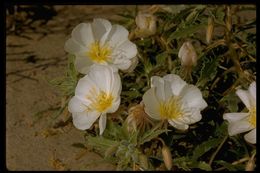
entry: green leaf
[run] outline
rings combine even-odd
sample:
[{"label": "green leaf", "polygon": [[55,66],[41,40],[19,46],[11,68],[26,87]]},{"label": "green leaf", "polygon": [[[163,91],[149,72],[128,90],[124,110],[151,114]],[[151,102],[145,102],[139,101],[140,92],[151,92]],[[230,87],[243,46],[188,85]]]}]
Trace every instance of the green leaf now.
[{"label": "green leaf", "polygon": [[110,157],[114,154],[115,154],[118,148],[119,144],[120,143],[117,143],[111,146],[106,149],[105,153],[104,157],[105,155],[105,158]]},{"label": "green leaf", "polygon": [[200,60],[202,60],[202,67],[198,67],[196,68],[201,68],[200,72],[200,76],[197,83],[196,82],[196,86],[205,86],[205,84],[209,81],[213,80],[217,73],[217,68],[219,64],[219,58],[217,57],[209,58],[205,56]]},{"label": "green leaf", "polygon": [[226,168],[227,170],[232,171],[237,171],[237,169],[235,165],[232,165],[232,164],[222,160],[218,160],[214,162]]},{"label": "green leaf", "polygon": [[216,130],[214,134],[216,136],[219,138],[222,138],[226,136],[228,132],[227,131],[228,126],[227,122],[224,121],[219,127],[217,123],[217,125]]},{"label": "green leaf", "polygon": [[154,128],[150,130],[145,132],[139,139],[139,143],[140,145],[146,143],[144,142],[149,142],[151,140],[155,138],[161,134],[169,130],[165,129],[158,129],[161,127],[161,123],[158,123],[158,125],[154,127]]},{"label": "green leaf", "polygon": [[104,155],[104,153],[107,149],[108,148],[115,145],[119,143],[118,141],[108,139],[101,136],[97,136],[93,137],[94,136],[88,136],[86,137],[87,141],[87,144],[95,148],[99,148],[103,153]]},{"label": "green leaf", "polygon": [[240,101],[239,97],[236,95],[235,91],[230,92],[228,95],[227,95],[223,97],[220,101],[220,102],[224,102],[226,106],[229,110],[231,112],[237,112],[238,110],[238,104]]},{"label": "green leaf", "polygon": [[167,57],[169,56],[167,51],[165,51],[161,53],[156,56],[156,58],[157,64],[165,64],[166,62]]},{"label": "green leaf", "polygon": [[107,121],[107,124],[106,129],[103,135],[104,137],[120,141],[120,140],[125,139],[127,139],[127,137],[124,131],[123,127],[116,123],[112,121]]},{"label": "green leaf", "polygon": [[187,26],[184,28],[178,28],[178,30],[177,30],[171,34],[170,35],[168,39],[167,38],[167,43],[168,43],[174,39],[180,39],[178,38],[188,37],[192,34],[193,34],[199,30],[203,28],[208,24],[206,23],[199,23],[201,24],[196,24],[191,26]]},{"label": "green leaf", "polygon": [[209,140],[204,142],[196,147],[193,152],[192,160],[194,161],[198,161],[196,160],[203,155],[211,149],[216,147],[221,143],[222,139],[223,138],[212,138],[214,139],[209,139]]},{"label": "green leaf", "polygon": [[212,169],[210,165],[203,161],[198,161],[200,162],[193,162],[191,166],[193,168],[197,168],[207,171],[212,171]]},{"label": "green leaf", "polygon": [[176,166],[179,168],[184,170],[185,171],[191,171],[191,168],[190,170],[189,166],[191,163],[190,158],[188,157],[181,157],[173,159],[173,163],[175,167]]}]

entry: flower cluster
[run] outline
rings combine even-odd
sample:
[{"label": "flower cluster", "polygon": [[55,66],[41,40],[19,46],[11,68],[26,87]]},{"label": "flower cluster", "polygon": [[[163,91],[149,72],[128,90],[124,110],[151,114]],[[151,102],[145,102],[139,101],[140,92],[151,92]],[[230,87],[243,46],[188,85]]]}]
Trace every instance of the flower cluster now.
[{"label": "flower cluster", "polygon": [[73,123],[77,128],[82,130],[89,129],[99,117],[99,122],[100,134],[102,134],[106,126],[106,114],[115,112],[118,108],[120,104],[121,84],[121,80],[117,69],[124,70],[130,68],[137,53],[137,49],[135,44],[128,40],[128,32],[122,25],[112,25],[108,20],[102,19],[94,19],[93,23],[82,23],[76,26],[73,30],[71,36],[65,44],[65,50],[70,53],[76,56],[75,63],[75,67],[77,71],[86,75],[78,81],[75,91],[75,96],[70,100],[68,108],[73,117]]},{"label": "flower cluster", "polygon": [[[100,135],[102,135],[106,127],[107,113],[114,113],[119,107],[121,99],[120,96],[122,88],[121,78],[118,72],[120,69],[124,72],[133,70],[138,63],[137,54],[137,46],[128,39],[129,32],[122,25],[112,25],[108,20],[102,19],[94,19],[92,23],[81,23],[73,29],[71,36],[65,44],[65,50],[75,56],[75,67],[77,71],[85,75],[84,77],[79,80],[75,90],[75,95],[71,98],[68,108],[73,117],[73,124],[79,129],[84,130],[89,129],[99,117],[99,123]],[[197,86],[189,84],[176,74],[168,74],[162,77],[156,76],[151,76],[151,87],[144,93],[141,104],[134,107],[129,111],[129,116],[125,121],[133,127],[127,128],[131,131],[141,127],[148,127],[154,124],[150,119],[164,121],[166,121],[175,128],[181,130],[187,130],[191,124],[194,124],[202,119],[201,111],[207,107],[207,103],[203,98],[201,92]],[[239,89],[236,93],[250,111],[246,113],[225,113],[223,118],[229,122],[228,132],[230,136],[249,131],[245,136],[245,140],[254,144],[256,143],[256,84],[254,81],[249,87],[248,91]],[[185,42],[180,49],[178,55],[183,66],[195,66],[197,62],[197,57],[195,49],[190,42]],[[135,31],[140,33],[146,30],[150,30],[149,34],[144,36],[155,34],[156,28],[155,18],[151,15],[139,13],[136,19],[138,30]],[[145,121],[149,122],[146,125]]]}]

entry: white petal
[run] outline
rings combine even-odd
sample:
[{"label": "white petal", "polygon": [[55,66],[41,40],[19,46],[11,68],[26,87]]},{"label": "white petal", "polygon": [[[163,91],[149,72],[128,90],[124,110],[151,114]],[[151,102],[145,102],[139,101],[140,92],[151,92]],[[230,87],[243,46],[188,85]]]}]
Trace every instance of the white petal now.
[{"label": "white petal", "polygon": [[230,123],[228,127],[228,132],[230,136],[231,136],[245,132],[246,132],[254,128],[247,120],[240,120],[242,121],[237,121],[233,123]]},{"label": "white petal", "polygon": [[75,90],[75,95],[77,95],[79,97],[84,99],[86,95],[91,91],[89,90],[93,90],[95,87],[98,92],[98,89],[95,83],[90,79],[88,75],[87,75],[85,76],[79,80]]},{"label": "white petal", "polygon": [[116,61],[114,62],[115,66],[119,69],[124,70],[128,69],[131,65],[131,61],[127,59],[121,59],[120,62]]},{"label": "white petal", "polygon": [[107,118],[106,114],[101,114],[99,121],[99,127],[100,135],[102,135],[106,127],[106,124]]},{"label": "white petal", "polygon": [[93,63],[88,57],[84,56],[76,56],[75,63],[75,69],[79,72],[83,74],[87,74],[89,70],[90,67]]},{"label": "white petal", "polygon": [[252,82],[249,87],[249,92],[251,96],[252,96],[256,103],[256,82]]},{"label": "white petal", "polygon": [[192,108],[188,109],[187,115],[183,117],[187,117],[187,118],[189,122],[186,123],[188,124],[192,124],[197,122],[201,120],[202,118],[202,116],[199,109],[197,108]]},{"label": "white petal", "polygon": [[147,114],[154,119],[159,120],[161,119],[159,109],[159,103],[156,97],[155,96],[155,89],[153,88],[151,88],[145,92],[143,96],[144,109]]},{"label": "white petal", "polygon": [[94,37],[96,41],[100,41],[101,39],[106,37],[111,28],[112,27],[110,22],[108,20],[99,18],[95,18],[97,19],[94,19],[92,25],[92,29],[94,36]]},{"label": "white petal", "polygon": [[113,25],[107,37],[107,40],[112,47],[116,47],[118,46],[127,40],[128,40],[128,35],[129,33],[127,29],[120,25]]},{"label": "white petal", "polygon": [[112,68],[108,66],[104,65],[93,64],[90,68],[89,74],[88,75],[89,77],[100,89],[101,90],[107,93],[108,93],[112,90],[112,86],[111,84],[114,73]]},{"label": "white petal", "polygon": [[65,52],[66,51],[73,54],[81,52],[87,51],[87,49],[88,48],[84,47],[78,43],[72,38],[68,39],[65,43],[65,47],[64,45]]},{"label": "white petal", "polygon": [[121,99],[120,98],[119,96],[113,103],[111,107],[111,108],[108,109],[107,113],[112,113],[117,111],[119,107]]},{"label": "white petal", "polygon": [[173,74],[169,74],[163,77],[163,78],[171,83],[171,87],[173,94],[178,96],[185,85],[186,85],[188,84],[177,75]]},{"label": "white petal", "polygon": [[172,96],[172,92],[171,87],[169,82],[160,77],[156,76],[152,76],[151,79],[151,87],[154,87],[155,89],[155,96],[161,101],[165,101]]},{"label": "white petal", "polygon": [[196,108],[200,110],[203,110],[206,106],[207,108],[207,103],[205,101],[202,97],[201,91],[195,86],[193,85],[188,85],[184,86],[180,94],[180,96],[182,100],[187,106],[192,108]]},{"label": "white petal", "polygon": [[182,130],[186,130],[190,127],[188,125],[184,124],[177,123],[176,120],[168,120],[168,121],[171,125],[177,129]]},{"label": "white petal", "polygon": [[112,73],[115,74],[111,77],[113,77],[113,80],[111,82],[111,86],[112,84],[111,89],[111,94],[114,96],[119,96],[121,93],[122,88],[121,79],[118,73],[116,72]]},{"label": "white petal", "polygon": [[131,63],[130,67],[123,71],[124,72],[129,73],[133,72],[136,67],[137,66],[139,61],[138,58],[139,57],[135,57],[131,59]]},{"label": "white petal", "polygon": [[77,112],[82,112],[86,110],[87,106],[76,96],[75,96],[69,101],[68,106],[69,113],[70,112],[72,113]]},{"label": "white petal", "polygon": [[92,125],[97,119],[100,115],[99,113],[95,112],[89,112],[83,111],[85,112],[78,113],[74,113],[72,114],[73,118],[73,123],[75,127],[81,130],[85,130],[90,128]]},{"label": "white petal", "polygon": [[120,54],[123,56],[122,58],[132,59],[133,58],[137,55],[137,48],[135,44],[128,40],[127,40],[122,43],[120,43],[120,45],[114,49],[115,54],[121,55]]},{"label": "white petal", "polygon": [[239,89],[236,91],[236,93],[239,97],[243,103],[244,103],[247,108],[250,109],[251,106],[253,106],[255,105],[252,105],[251,100],[252,99],[253,99],[249,92],[245,90]]},{"label": "white petal", "polygon": [[244,137],[247,142],[254,144],[256,144],[256,128],[254,129],[245,135]]},{"label": "white petal", "polygon": [[249,113],[227,113],[223,114],[223,119],[229,121],[227,122],[232,123],[243,119],[248,116],[249,116]]},{"label": "white petal", "polygon": [[76,41],[81,45],[87,47],[92,43],[95,42],[92,30],[91,25],[90,23],[82,23],[78,25],[73,29],[72,34],[72,38]]}]

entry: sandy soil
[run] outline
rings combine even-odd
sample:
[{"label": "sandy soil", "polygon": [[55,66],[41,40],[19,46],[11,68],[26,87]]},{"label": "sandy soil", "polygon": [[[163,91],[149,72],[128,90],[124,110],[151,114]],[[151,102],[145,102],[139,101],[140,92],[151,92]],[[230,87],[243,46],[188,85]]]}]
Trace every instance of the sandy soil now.
[{"label": "sandy soil", "polygon": [[[72,146],[73,143],[84,143],[83,132],[77,129],[71,124],[61,128],[54,129],[50,126],[52,122],[51,116],[53,113],[52,108],[60,106],[61,98],[57,90],[47,82],[49,80],[64,76],[67,63],[67,57],[63,47],[72,30],[78,23],[90,20],[95,17],[102,17],[114,21],[119,20],[121,17],[115,14],[126,9],[134,9],[136,6],[100,6],[96,5],[88,6],[69,6],[53,6],[58,14],[46,23],[41,25],[41,21],[36,21],[30,24],[27,29],[21,30],[18,35],[7,33],[6,42],[6,167],[10,170],[115,170],[114,166],[104,162],[100,156],[91,151],[78,148]],[[14,30],[13,25],[13,18],[8,15],[6,24],[9,30]],[[42,114],[42,118],[35,122],[36,113],[47,110]],[[22,19],[22,25],[28,24],[30,19],[27,15]],[[67,116],[63,115],[54,121],[64,120]]]}]

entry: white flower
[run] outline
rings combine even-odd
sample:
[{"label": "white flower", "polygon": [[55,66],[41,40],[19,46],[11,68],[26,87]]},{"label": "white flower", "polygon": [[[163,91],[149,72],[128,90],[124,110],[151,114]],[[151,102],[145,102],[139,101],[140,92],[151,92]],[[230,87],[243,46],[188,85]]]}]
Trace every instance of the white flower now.
[{"label": "white flower", "polygon": [[181,60],[181,65],[184,66],[196,66],[197,62],[197,55],[195,50],[192,44],[188,41],[186,42],[184,42],[179,51],[178,56]]},{"label": "white flower", "polygon": [[135,44],[129,41],[128,37],[129,33],[123,26],[119,25],[113,25],[107,20],[98,18],[93,20],[93,23],[82,23],[76,26],[72,31],[71,38],[66,41],[65,46],[65,50],[70,53],[76,55],[75,66],[80,73],[87,74],[89,68],[93,63],[98,64],[110,65],[122,70],[129,68],[131,64],[131,59],[135,57],[137,53],[137,48]]},{"label": "white flower", "polygon": [[162,78],[154,75],[151,79],[151,87],[143,96],[143,100],[145,107],[145,112],[154,119],[159,120],[168,120],[169,123],[177,129],[184,130],[188,129],[188,125],[200,121],[202,117],[200,111],[207,107],[207,103],[205,101],[202,97],[200,90],[196,86],[188,84],[184,81],[177,75],[173,74],[168,74]]},{"label": "white flower", "polygon": [[84,77],[80,79],[76,87],[75,91],[75,95],[70,101],[68,107],[69,110],[72,114],[73,119],[73,123],[75,127],[82,130],[89,129],[95,121],[99,118],[100,135],[102,134],[106,126],[106,114],[115,112],[118,108],[120,104],[121,82],[120,75],[116,72],[114,72],[112,67],[104,65],[99,65],[95,64],[90,67],[89,73]]},{"label": "white flower", "polygon": [[136,36],[138,37],[142,37],[143,38],[147,37],[156,33],[156,17],[153,15],[148,13],[140,12],[139,12],[135,19],[137,27],[137,29],[135,31]]},{"label": "white flower", "polygon": [[256,144],[256,82],[252,82],[250,85],[248,90],[244,90],[240,89],[237,90],[236,93],[245,105],[249,111],[250,112],[244,113],[226,113],[223,115],[223,119],[227,120],[229,122],[228,131],[229,135],[231,136],[249,131],[251,131],[244,136],[244,137],[247,142],[254,144]]}]

